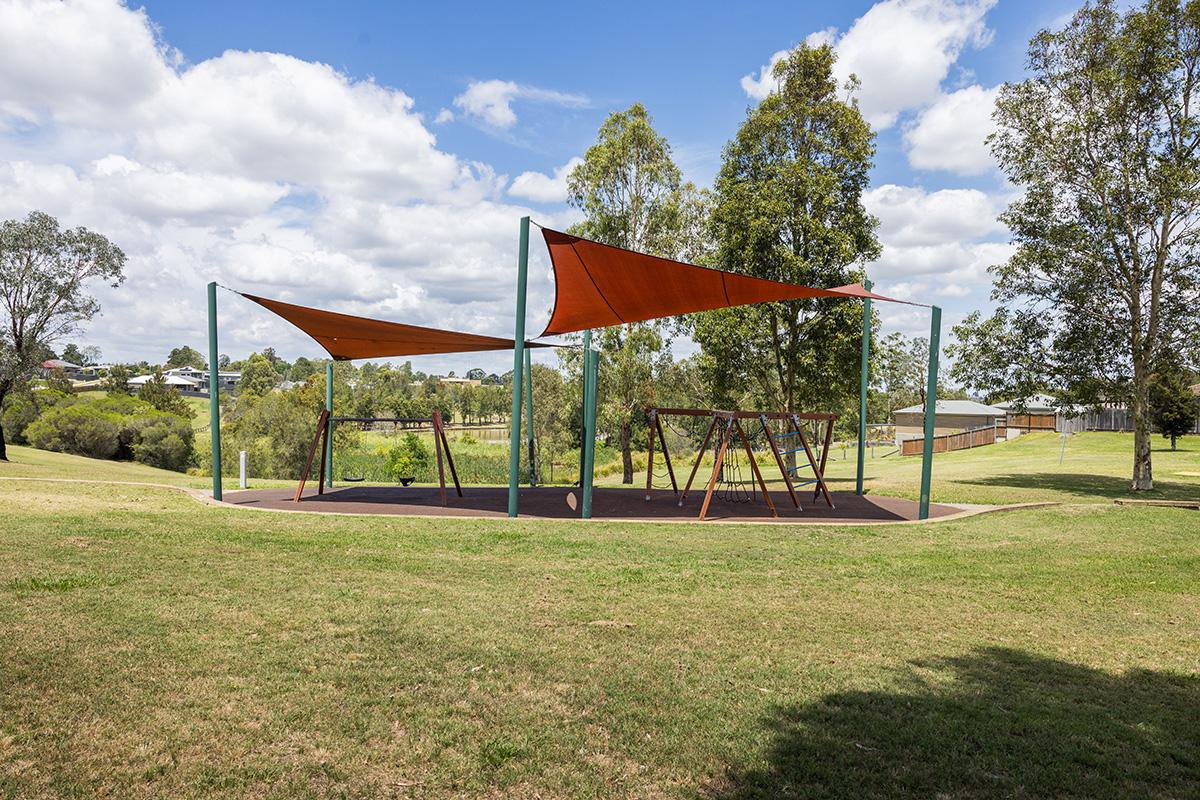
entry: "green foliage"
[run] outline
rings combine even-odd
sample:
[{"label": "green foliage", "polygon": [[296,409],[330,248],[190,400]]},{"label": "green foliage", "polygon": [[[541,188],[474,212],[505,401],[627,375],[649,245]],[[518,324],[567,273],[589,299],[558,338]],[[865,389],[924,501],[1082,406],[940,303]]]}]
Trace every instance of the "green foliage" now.
[{"label": "green foliage", "polygon": [[101,399],[76,400],[68,398],[46,408],[23,432],[30,445],[41,449],[107,459],[133,459],[151,466],[181,471],[193,464],[194,436],[190,423],[186,418],[156,410],[150,404],[129,396],[118,395]]},{"label": "green foliage", "polygon": [[[1154,0],[1125,11],[1109,0],[1100,0],[1083,6],[1061,30],[1040,32],[1029,45],[1028,79],[1002,87],[994,116],[998,127],[989,142],[1003,172],[1022,192],[1002,216],[1018,247],[1007,263],[994,267],[994,298],[1000,302],[988,337],[977,318],[966,331],[977,363],[970,373],[989,393],[1014,382],[1060,388],[1070,400],[1091,404],[1127,398],[1135,430],[1132,486],[1139,490],[1152,488],[1149,391],[1155,357],[1196,341],[1195,289],[1200,280],[1200,64],[1200,5]],[[1006,367],[1022,373],[1019,378],[1004,378]]]},{"label": "green foliage", "polygon": [[169,369],[188,366],[198,369],[204,369],[208,366],[205,358],[200,352],[189,346],[184,346],[175,348],[170,351],[165,367]]},{"label": "green foliage", "polygon": [[1192,377],[1177,366],[1165,365],[1156,372],[1151,381],[1149,394],[1151,422],[1164,438],[1170,438],[1172,449],[1175,449],[1177,438],[1192,432],[1200,416],[1200,397],[1191,389]]},{"label": "green foliage", "polygon": [[[79,323],[91,319],[99,310],[99,303],[86,291],[89,281],[101,280],[116,288],[123,280],[124,253],[104,237],[81,227],[62,231],[56,219],[42,212],[32,211],[24,221],[8,220],[0,224],[0,408],[10,392],[27,384],[36,371],[51,344],[74,330]],[[0,435],[0,461],[5,459],[4,435]]]},{"label": "green foliage", "polygon": [[241,377],[238,383],[239,391],[245,395],[262,396],[267,394],[278,384],[279,376],[269,359],[261,354],[254,352],[244,363],[241,369]]},{"label": "green foliage", "polygon": [[173,386],[168,385],[161,370],[156,370],[151,378],[142,385],[138,393],[138,398],[160,411],[176,415],[189,421],[195,414],[194,410]]},{"label": "green foliage", "polygon": [[[874,136],[854,102],[846,100],[833,76],[834,52],[830,47],[800,45],[773,68],[779,88],[748,112],[747,119],[727,147],[716,182],[711,224],[717,247],[715,259],[721,268],[768,279],[817,286],[837,286],[862,279],[854,265],[877,258],[881,250],[875,234],[878,222],[865,211],[861,198],[868,184],[875,149]],[[810,299],[725,309],[691,317],[692,335],[710,358],[706,363],[718,404],[755,405],[776,409],[831,408],[856,395],[862,314],[861,303]]]},{"label": "green foliage", "polygon": [[0,425],[8,442],[19,444],[28,443],[24,431],[48,408],[67,401],[71,396],[62,392],[46,389],[32,391],[27,387],[21,392],[9,395],[0,415]]},{"label": "green foliage", "polygon": [[130,424],[133,431],[131,448],[134,460],[150,466],[176,471],[184,471],[193,463],[194,457],[195,434],[188,420],[171,413],[160,413],[135,418]]},{"label": "green foliage", "polygon": [[[670,258],[697,258],[703,248],[702,235],[706,196],[682,181],[680,170],[672,160],[669,142],[654,130],[649,114],[640,103],[609,115],[598,131],[597,142],[585,152],[583,162],[568,176],[569,203],[583,212],[586,218],[569,229],[573,234],[620,247]],[[655,404],[652,376],[656,362],[664,353],[664,329],[661,322],[614,326],[598,332],[594,344],[602,351],[598,422],[602,432],[619,440],[626,464],[625,482],[632,482],[631,450],[636,427],[647,406]]]},{"label": "green foliage", "polygon": [[422,476],[431,470],[433,459],[429,450],[414,432],[406,432],[398,443],[388,448],[380,448],[379,455],[385,456],[387,473],[392,479],[398,481],[402,478]]},{"label": "green foliage", "polygon": [[132,376],[129,369],[126,366],[118,364],[111,367],[101,383],[103,389],[110,394],[129,394],[129,389],[128,382]]},{"label": "green foliage", "polygon": [[118,414],[103,410],[98,404],[80,403],[71,405],[51,407],[25,429],[25,435],[30,444],[40,449],[69,453],[103,459],[112,458],[117,455],[121,442],[122,417]]}]

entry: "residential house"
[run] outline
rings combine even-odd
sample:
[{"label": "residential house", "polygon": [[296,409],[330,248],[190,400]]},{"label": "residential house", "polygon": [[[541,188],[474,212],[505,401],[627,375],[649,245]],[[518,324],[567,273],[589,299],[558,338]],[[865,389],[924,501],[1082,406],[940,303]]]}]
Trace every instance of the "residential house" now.
[{"label": "residential house", "polygon": [[[969,400],[938,400],[935,409],[935,436],[1006,423],[1007,414],[1004,409]],[[915,438],[921,438],[924,434],[924,408],[921,404],[893,411],[893,419],[897,442]]]}]

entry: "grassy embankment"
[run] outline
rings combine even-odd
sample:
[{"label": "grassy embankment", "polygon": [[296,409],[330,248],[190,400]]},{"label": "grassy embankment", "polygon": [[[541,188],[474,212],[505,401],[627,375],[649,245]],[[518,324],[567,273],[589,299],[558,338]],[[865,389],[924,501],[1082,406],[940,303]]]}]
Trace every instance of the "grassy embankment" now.
[{"label": "grassy embankment", "polygon": [[[1065,465],[1057,467],[1057,440],[1046,436],[938,457],[934,497],[964,501],[1058,499],[1071,505],[918,527],[814,528],[638,525],[266,515],[206,506],[166,489],[0,480],[0,796],[19,797],[639,797],[1186,797],[1200,787],[1200,517],[1195,511],[1102,506],[1108,492],[1123,493],[1129,437],[1093,433],[1070,440]],[[14,447],[0,475],[123,480],[205,486],[207,479]],[[1155,452],[1162,496],[1200,495],[1200,454]],[[916,461],[869,460],[870,490],[905,495],[915,491]],[[831,472],[844,482],[853,462],[834,461]]]}]

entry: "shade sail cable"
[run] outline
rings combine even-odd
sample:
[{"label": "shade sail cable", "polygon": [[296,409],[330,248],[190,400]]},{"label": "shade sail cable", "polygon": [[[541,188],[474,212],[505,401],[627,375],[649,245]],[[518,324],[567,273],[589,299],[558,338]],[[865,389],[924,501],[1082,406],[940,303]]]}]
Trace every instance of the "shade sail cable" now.
[{"label": "shade sail cable", "polygon": [[920,305],[871,292],[858,283],[826,289],[781,282],[676,261],[604,244],[538,225],[549,251],[555,282],[555,305],[542,337],[716,309],[768,302],[809,298],[864,299]]}]

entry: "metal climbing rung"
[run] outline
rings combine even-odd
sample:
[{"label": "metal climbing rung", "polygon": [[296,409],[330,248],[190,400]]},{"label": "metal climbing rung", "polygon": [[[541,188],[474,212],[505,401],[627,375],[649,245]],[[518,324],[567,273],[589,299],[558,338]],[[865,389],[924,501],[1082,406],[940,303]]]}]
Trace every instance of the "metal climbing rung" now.
[{"label": "metal climbing rung", "polygon": [[799,464],[796,466],[787,468],[789,472],[795,472],[801,469],[808,469],[812,468],[812,464]]},{"label": "metal climbing rung", "polygon": [[796,487],[804,486],[818,483],[818,481],[814,479],[815,480],[811,480],[799,483],[794,484],[795,488]]},{"label": "metal climbing rung", "polygon": [[799,432],[786,432],[782,433],[773,435],[775,439],[780,439],[799,435]]},{"label": "metal climbing rung", "polygon": [[781,455],[787,455],[802,452],[806,449],[802,447],[798,448],[781,452]]}]

